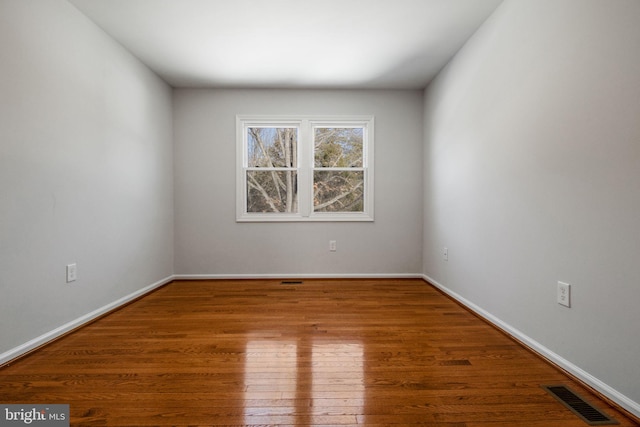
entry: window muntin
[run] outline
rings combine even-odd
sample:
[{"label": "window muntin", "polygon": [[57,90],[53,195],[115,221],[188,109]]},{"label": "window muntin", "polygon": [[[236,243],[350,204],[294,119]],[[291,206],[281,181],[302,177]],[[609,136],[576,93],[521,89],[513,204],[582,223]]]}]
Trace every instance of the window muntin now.
[{"label": "window muntin", "polygon": [[237,116],[238,171],[237,180],[237,221],[373,221],[373,117],[367,116],[325,118],[321,117],[287,117]]}]

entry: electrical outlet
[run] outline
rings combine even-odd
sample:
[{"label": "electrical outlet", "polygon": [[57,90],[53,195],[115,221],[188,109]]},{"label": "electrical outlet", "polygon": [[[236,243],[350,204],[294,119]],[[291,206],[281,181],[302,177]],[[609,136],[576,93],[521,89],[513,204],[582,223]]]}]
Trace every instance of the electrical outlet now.
[{"label": "electrical outlet", "polygon": [[557,300],[558,304],[568,307],[570,307],[570,285],[559,281],[557,285]]},{"label": "electrical outlet", "polygon": [[337,244],[336,240],[330,240],[329,243],[329,250],[332,252],[336,252],[337,250]]},{"label": "electrical outlet", "polygon": [[448,249],[449,248],[445,247],[443,249],[442,255],[443,253],[443,259],[444,261],[448,261]]},{"label": "electrical outlet", "polygon": [[74,263],[66,266],[66,282],[69,283],[75,281],[77,278],[77,267],[76,263]]}]

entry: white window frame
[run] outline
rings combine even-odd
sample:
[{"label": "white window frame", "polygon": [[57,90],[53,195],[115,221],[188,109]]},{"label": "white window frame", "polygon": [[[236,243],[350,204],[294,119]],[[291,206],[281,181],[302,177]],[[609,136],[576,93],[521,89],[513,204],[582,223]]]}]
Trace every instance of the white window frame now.
[{"label": "white window frame", "polygon": [[[254,222],[357,221],[374,221],[374,116],[277,116],[255,115],[236,115],[236,222]],[[280,212],[266,213],[247,212],[247,193],[248,149],[247,130],[251,127],[294,127],[298,129],[298,159],[297,163],[298,191],[298,213],[284,213]],[[313,212],[313,175],[314,169],[313,127],[354,127],[363,128],[363,168],[352,168],[352,170],[362,170],[364,179],[363,212]]]}]

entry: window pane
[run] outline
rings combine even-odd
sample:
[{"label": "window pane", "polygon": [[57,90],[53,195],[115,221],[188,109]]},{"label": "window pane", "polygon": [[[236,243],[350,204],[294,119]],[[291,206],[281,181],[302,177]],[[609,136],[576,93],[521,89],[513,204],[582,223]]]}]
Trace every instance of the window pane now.
[{"label": "window pane", "polygon": [[362,212],[364,208],[364,171],[320,171],[316,170],[314,173],[314,212]]},{"label": "window pane", "polygon": [[253,212],[257,213],[268,212],[281,212],[294,213],[298,211],[297,176],[297,171],[247,171],[247,212]]},{"label": "window pane", "polygon": [[314,128],[314,149],[315,167],[363,167],[363,128]]},{"label": "window pane", "polygon": [[248,167],[297,167],[297,128],[281,128],[249,127],[247,130],[247,141]]}]

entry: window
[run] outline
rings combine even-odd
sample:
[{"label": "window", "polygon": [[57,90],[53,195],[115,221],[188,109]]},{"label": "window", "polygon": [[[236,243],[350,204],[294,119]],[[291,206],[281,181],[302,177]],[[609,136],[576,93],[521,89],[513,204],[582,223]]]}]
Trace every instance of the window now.
[{"label": "window", "polygon": [[283,117],[237,116],[237,221],[373,221],[373,117]]}]

